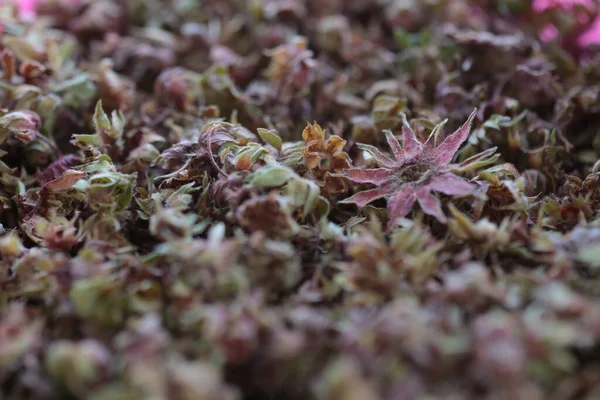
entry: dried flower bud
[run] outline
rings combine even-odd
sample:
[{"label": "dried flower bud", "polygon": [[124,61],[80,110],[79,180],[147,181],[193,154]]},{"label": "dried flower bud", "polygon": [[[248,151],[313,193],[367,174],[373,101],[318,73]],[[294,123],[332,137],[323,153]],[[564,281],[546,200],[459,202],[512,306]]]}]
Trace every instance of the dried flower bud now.
[{"label": "dried flower bud", "polygon": [[25,144],[31,143],[39,134],[39,130],[41,126],[41,119],[38,114],[32,111],[25,110],[21,111],[16,111],[5,114],[0,117],[0,144],[13,137],[19,140]]},{"label": "dried flower bud", "polygon": [[177,108],[181,110],[185,110],[197,99],[199,94],[197,90],[199,83],[199,76],[192,72],[179,67],[164,70],[157,79],[155,85],[155,93],[159,102],[166,104],[172,104]]},{"label": "dried flower bud", "polygon": [[313,78],[313,70],[316,66],[316,62],[312,58],[313,53],[307,47],[307,41],[303,38],[297,38],[287,44],[279,46],[271,52],[271,63],[266,74],[269,79],[273,82],[284,82],[290,86],[291,90],[297,90],[305,87],[310,83]]},{"label": "dried flower bud", "polygon": [[341,15],[334,15],[323,18],[319,22],[317,35],[317,43],[320,48],[326,51],[333,52],[339,51],[344,44],[344,40],[350,31],[350,26],[347,18]]},{"label": "dried flower bud", "polygon": [[289,207],[283,198],[273,195],[252,198],[241,204],[236,212],[236,216],[241,226],[251,231],[261,231],[271,236],[291,237],[298,231],[298,227],[292,217]]},{"label": "dried flower bud", "polygon": [[317,399],[325,399],[340,400],[342,399],[355,400],[363,399],[368,400],[375,400],[380,398],[375,391],[372,384],[362,376],[357,364],[354,360],[347,358],[340,358],[329,365],[323,374],[316,387]]},{"label": "dried flower bud", "polygon": [[0,253],[4,257],[8,259],[12,259],[19,256],[25,249],[18,235],[14,234],[8,234],[0,237]]},{"label": "dried flower bud", "polygon": [[323,130],[316,122],[314,125],[308,124],[304,130],[302,135],[305,142],[305,146],[303,152],[303,158],[306,165],[317,180],[319,184],[332,193],[342,192],[346,190],[346,186],[344,181],[341,177],[332,175],[340,172],[350,167],[350,159],[347,153],[343,151],[346,141],[336,135],[332,135],[325,141],[325,134]]},{"label": "dried flower bud", "polygon": [[63,341],[53,342],[48,348],[45,360],[46,368],[53,377],[63,383],[69,390],[72,394],[81,395],[88,393],[95,386],[109,378],[112,369],[111,354],[101,343],[93,340],[85,340],[78,343]]},{"label": "dried flower bud", "polygon": [[173,209],[166,209],[159,207],[155,214],[153,214],[150,220],[150,233],[162,240],[168,241],[191,237],[194,222],[196,218],[192,215],[185,215]]},{"label": "dried flower bud", "polygon": [[226,384],[219,370],[209,363],[201,362],[190,362],[173,360],[169,364],[168,368],[171,379],[170,382],[170,388],[175,396],[180,399],[185,400],[199,399],[206,400],[237,400],[240,398],[238,390]]},{"label": "dried flower bud", "polygon": [[519,382],[523,377],[523,373],[526,366],[526,350],[519,333],[517,322],[510,316],[500,312],[496,312],[481,316],[474,322],[474,347],[475,365],[474,374],[490,386]]},{"label": "dried flower bud", "polygon": [[248,264],[249,270],[248,274],[251,280],[260,286],[274,293],[288,290],[296,286],[300,281],[302,272],[297,252],[287,242],[270,240],[258,231],[250,236],[247,247],[243,253],[242,257]]},{"label": "dried flower bud", "polygon": [[27,315],[23,303],[12,303],[9,307],[5,308],[0,315],[0,367],[3,372],[0,376],[9,371],[16,371],[19,366],[19,362],[28,355],[35,356],[42,347],[42,330],[43,326],[41,321],[31,321]]},{"label": "dried flower bud", "polygon": [[122,111],[128,111],[134,106],[135,96],[135,83],[112,70],[113,66],[111,60],[102,60],[99,66],[98,79],[98,94],[106,106],[110,108],[120,109]]}]

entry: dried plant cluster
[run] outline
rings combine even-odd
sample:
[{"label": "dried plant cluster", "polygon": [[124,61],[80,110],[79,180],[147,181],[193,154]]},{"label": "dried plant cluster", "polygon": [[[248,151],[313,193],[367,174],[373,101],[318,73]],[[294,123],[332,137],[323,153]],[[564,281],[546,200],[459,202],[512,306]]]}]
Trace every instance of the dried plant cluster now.
[{"label": "dried plant cluster", "polygon": [[[0,7],[2,34],[0,52],[0,390],[1,399],[178,400],[302,399],[330,400],[418,399],[553,400],[600,399],[600,54],[577,47],[575,39],[597,12],[588,6],[569,12],[553,7],[534,14],[528,0],[226,0],[213,1],[157,0],[47,0],[39,5],[36,19],[21,20],[11,5]],[[537,37],[551,22],[560,33],[557,40],[543,44]]]}]

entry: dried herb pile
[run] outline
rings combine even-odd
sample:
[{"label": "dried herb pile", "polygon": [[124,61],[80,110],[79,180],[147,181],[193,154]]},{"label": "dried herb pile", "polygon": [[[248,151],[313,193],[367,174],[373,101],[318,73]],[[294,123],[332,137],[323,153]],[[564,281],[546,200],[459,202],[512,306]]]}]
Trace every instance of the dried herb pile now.
[{"label": "dried herb pile", "polygon": [[[598,12],[586,6],[570,12],[555,7],[535,14],[528,0],[218,0],[89,0],[74,4],[66,0],[43,1],[34,20],[21,20],[12,5],[0,7],[0,157],[0,399],[178,400],[307,399],[330,400],[599,399],[600,393],[600,52],[578,47],[576,39]],[[543,43],[537,37],[551,23],[561,32],[557,40]]]}]

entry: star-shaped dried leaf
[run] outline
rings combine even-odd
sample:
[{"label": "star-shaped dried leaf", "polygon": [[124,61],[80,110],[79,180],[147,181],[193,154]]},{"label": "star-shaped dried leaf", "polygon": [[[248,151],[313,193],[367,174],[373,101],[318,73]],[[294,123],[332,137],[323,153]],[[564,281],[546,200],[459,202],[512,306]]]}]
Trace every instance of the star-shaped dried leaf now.
[{"label": "star-shaped dried leaf", "polygon": [[434,129],[426,142],[422,143],[404,117],[402,130],[403,140],[402,146],[390,130],[385,132],[387,141],[395,159],[391,159],[373,146],[359,146],[364,150],[370,153],[381,167],[370,169],[355,168],[346,170],[342,175],[356,183],[367,183],[377,185],[375,189],[362,191],[343,201],[343,203],[353,203],[362,207],[373,201],[384,197],[388,199],[389,230],[393,227],[397,220],[406,216],[412,209],[414,203],[418,202],[423,212],[434,217],[442,223],[447,220],[442,210],[440,200],[431,192],[437,192],[452,196],[462,196],[475,195],[477,186],[452,173],[452,170],[465,168],[490,156],[489,151],[473,157],[458,166],[450,163],[458,150],[468,137],[476,112],[474,111],[463,125],[440,144],[435,146],[436,138],[445,122],[443,122]]}]

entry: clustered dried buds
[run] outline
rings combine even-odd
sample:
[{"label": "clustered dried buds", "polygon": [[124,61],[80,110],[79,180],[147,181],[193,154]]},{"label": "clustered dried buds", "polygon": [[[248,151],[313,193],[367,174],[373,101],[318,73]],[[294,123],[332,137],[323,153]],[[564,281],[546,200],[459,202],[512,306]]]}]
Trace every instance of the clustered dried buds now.
[{"label": "clustered dried buds", "polygon": [[325,191],[334,193],[346,191],[346,186],[344,180],[332,174],[342,172],[350,167],[350,159],[347,153],[343,151],[346,141],[337,135],[332,135],[325,140],[325,133],[321,126],[316,123],[314,125],[308,124],[301,134],[305,144],[303,151],[303,158],[305,164],[320,186],[324,187]]},{"label": "clustered dried buds", "polygon": [[15,4],[0,1],[0,368],[0,399],[191,399],[214,400],[267,399],[480,399],[484,400],[600,399],[600,371],[596,357],[600,342],[600,106],[599,48],[581,46],[576,37],[600,14],[597,4],[566,9],[533,1],[279,0],[226,1],[38,0],[35,14],[20,15]]}]

